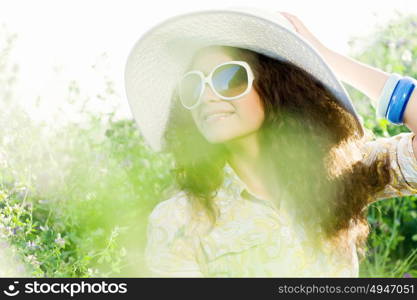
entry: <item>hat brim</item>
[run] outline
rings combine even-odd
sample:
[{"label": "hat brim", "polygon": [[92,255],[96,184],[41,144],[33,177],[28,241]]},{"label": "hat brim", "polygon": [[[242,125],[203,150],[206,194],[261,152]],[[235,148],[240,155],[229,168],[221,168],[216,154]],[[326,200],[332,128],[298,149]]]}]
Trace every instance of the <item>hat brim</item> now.
[{"label": "hat brim", "polygon": [[296,32],[289,21],[282,14],[255,10],[247,11],[240,9],[226,9],[224,10],[207,10],[184,14],[171,18],[156,26],[143,35],[136,43],[130,53],[125,67],[125,86],[127,98],[134,117],[145,140],[154,151],[160,151],[164,149],[163,136],[171,109],[171,98],[178,78],[183,73],[194,52],[203,47],[214,45],[234,46],[251,50],[278,59],[291,62],[308,72],[323,83],[349,112],[354,116],[358,124],[359,135],[363,137],[364,131],[361,118],[357,113],[345,89],[330,67],[316,49]]}]

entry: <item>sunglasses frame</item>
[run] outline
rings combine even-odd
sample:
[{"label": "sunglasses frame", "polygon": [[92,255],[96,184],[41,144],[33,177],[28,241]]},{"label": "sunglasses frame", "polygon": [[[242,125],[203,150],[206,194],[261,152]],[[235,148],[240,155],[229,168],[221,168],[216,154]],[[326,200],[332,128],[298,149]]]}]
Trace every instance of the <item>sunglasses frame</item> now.
[{"label": "sunglasses frame", "polygon": [[[255,79],[252,70],[250,66],[247,62],[243,61],[227,61],[229,62],[222,63],[213,68],[209,75],[206,77],[203,72],[196,70],[190,71],[184,74],[181,78],[177,85],[178,87],[180,102],[185,108],[190,110],[199,105],[200,103],[206,87],[206,83],[208,83],[211,89],[215,95],[221,99],[226,100],[234,100],[242,97],[249,93],[252,87],[254,79]],[[240,65],[245,68],[248,78],[248,85],[245,91],[240,94],[236,96],[230,97],[223,96],[217,92],[213,85],[212,81],[212,77],[216,70],[221,67],[230,64]],[[190,74],[196,74],[200,77],[203,87],[198,98],[197,102],[193,105],[189,107],[185,105],[181,99],[180,86],[183,79]]]}]

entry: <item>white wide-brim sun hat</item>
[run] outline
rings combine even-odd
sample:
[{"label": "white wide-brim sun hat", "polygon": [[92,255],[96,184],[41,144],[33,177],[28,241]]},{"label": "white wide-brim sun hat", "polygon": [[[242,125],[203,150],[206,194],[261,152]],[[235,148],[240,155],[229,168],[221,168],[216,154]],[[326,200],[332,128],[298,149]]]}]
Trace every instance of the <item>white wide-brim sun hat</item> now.
[{"label": "white wide-brim sun hat", "polygon": [[150,29],[136,42],[128,57],[125,69],[125,83],[126,95],[131,109],[140,131],[146,143],[156,152],[164,151],[165,145],[163,138],[171,108],[172,95],[179,78],[185,71],[189,62],[196,50],[212,45],[220,45],[237,47],[251,50],[279,60],[292,62],[312,75],[323,83],[355,118],[358,123],[359,136],[363,136],[364,132],[362,119],[357,113],[345,89],[330,67],[316,49],[298,33],[290,21],[278,12],[271,12],[260,9],[239,7],[219,10],[206,10],[183,14],[169,19]]}]

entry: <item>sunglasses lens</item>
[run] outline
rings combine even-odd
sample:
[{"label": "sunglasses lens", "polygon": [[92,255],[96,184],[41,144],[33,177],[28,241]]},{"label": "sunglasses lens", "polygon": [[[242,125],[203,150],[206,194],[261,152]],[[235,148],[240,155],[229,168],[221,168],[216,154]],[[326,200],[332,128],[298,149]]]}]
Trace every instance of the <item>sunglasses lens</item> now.
[{"label": "sunglasses lens", "polygon": [[202,78],[198,75],[193,73],[185,76],[183,78],[180,83],[179,88],[179,96],[181,101],[184,106],[189,107],[193,106],[194,105],[198,102],[202,87],[203,87],[202,80]]},{"label": "sunglasses lens", "polygon": [[212,77],[212,82],[214,87],[219,94],[226,97],[234,97],[239,95],[245,92],[248,86],[248,74],[246,70],[243,66],[236,64],[229,64],[220,67],[216,69]]}]

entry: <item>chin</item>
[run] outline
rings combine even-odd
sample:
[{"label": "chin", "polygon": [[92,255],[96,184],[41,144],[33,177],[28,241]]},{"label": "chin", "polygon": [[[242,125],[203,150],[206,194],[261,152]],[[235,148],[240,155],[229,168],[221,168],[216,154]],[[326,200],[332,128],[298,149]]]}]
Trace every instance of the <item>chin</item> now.
[{"label": "chin", "polygon": [[218,134],[216,135],[205,135],[206,139],[209,143],[214,144],[224,143],[231,140],[236,136],[232,135],[234,136],[222,134]]}]

